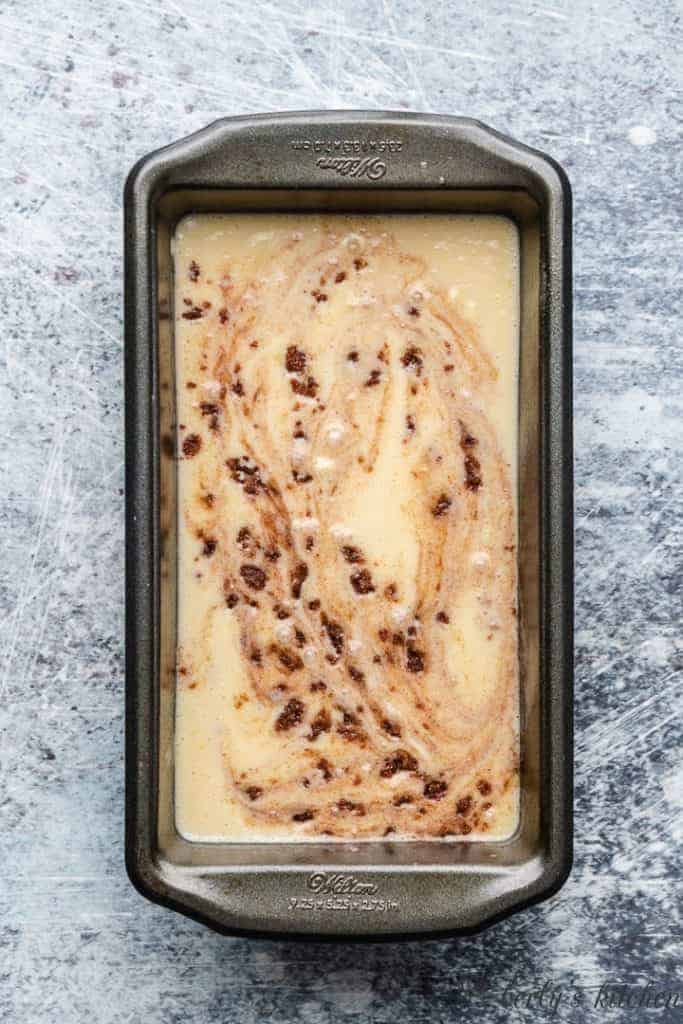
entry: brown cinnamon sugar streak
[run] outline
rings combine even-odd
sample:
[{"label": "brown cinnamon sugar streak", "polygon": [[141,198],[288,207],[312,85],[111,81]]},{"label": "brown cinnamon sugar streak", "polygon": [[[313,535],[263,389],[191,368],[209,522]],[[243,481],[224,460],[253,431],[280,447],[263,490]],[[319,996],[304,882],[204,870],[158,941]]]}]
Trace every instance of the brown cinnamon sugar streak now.
[{"label": "brown cinnamon sugar streak", "polygon": [[177,407],[178,420],[179,572],[176,780],[176,824],[189,838],[225,840],[431,838],[500,839],[515,831],[518,809],[518,686],[516,596],[516,480],[517,236],[510,221],[488,216],[386,216],[199,215],[182,221],[175,236]]}]

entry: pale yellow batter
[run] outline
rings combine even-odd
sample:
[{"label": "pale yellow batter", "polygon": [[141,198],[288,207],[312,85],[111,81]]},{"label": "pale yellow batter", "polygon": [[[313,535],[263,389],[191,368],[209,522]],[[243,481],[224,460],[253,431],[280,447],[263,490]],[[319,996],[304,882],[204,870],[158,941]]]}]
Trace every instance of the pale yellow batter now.
[{"label": "pale yellow batter", "polygon": [[181,221],[174,239],[178,433],[179,577],[175,801],[178,829],[190,839],[436,838],[501,839],[515,832],[518,815],[518,688],[516,596],[516,484],[519,237],[512,222],[502,217],[453,215],[330,216],[326,215],[194,215]]}]

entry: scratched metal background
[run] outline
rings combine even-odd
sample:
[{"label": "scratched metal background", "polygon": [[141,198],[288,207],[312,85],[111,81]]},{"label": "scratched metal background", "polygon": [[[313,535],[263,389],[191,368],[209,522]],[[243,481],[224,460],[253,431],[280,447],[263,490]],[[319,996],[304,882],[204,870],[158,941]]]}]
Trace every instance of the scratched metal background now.
[{"label": "scratched metal background", "polygon": [[[543,986],[652,982],[669,990],[683,985],[680,973],[683,812],[681,744],[681,479],[683,351],[679,308],[681,103],[681,6],[671,0],[538,0],[432,3],[403,0],[272,0],[206,0],[188,5],[172,0],[3,0],[0,4],[0,309],[0,466],[0,688],[1,757],[0,816],[0,1017],[12,1024],[162,1022],[388,1022],[680,1019],[681,1010],[591,1010],[588,992],[579,1006],[530,1008],[510,1009],[511,992],[522,999]],[[309,107],[406,108],[472,115],[558,157],[573,178],[576,206],[577,666],[577,840],[575,873],[560,895],[474,939],[396,946],[322,946],[224,939],[140,899],[127,882],[122,863],[123,597],[121,230],[121,182],[136,157],[223,114]]]}]

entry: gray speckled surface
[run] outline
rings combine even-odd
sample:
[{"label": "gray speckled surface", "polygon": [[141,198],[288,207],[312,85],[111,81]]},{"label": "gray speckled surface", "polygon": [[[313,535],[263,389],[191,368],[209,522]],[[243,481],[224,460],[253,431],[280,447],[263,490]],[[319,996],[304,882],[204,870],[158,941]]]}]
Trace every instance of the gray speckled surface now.
[{"label": "gray speckled surface", "polygon": [[[0,528],[2,532],[0,667],[2,741],[0,939],[0,1017],[13,1022],[285,1022],[507,1020],[679,1020],[681,1009],[591,1009],[593,995],[583,992],[553,1013],[548,988],[541,1008],[509,1005],[548,985],[624,983],[682,989],[680,852],[683,838],[683,770],[681,766],[681,469],[683,364],[679,307],[680,169],[681,7],[670,0],[561,0],[432,4],[386,0],[193,3],[144,0],[5,0],[0,9],[2,331]],[[123,869],[123,600],[121,192],[125,172],[140,155],[223,114],[308,107],[409,108],[474,115],[561,160],[573,181],[576,209],[577,728],[577,836],[575,873],[559,895],[473,939],[396,946],[338,947],[224,939],[139,898]]]}]

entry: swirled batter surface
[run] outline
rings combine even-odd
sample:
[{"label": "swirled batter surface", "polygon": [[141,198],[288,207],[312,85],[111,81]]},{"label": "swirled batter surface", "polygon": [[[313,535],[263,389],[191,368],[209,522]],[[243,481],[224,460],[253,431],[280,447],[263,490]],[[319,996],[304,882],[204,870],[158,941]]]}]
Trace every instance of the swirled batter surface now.
[{"label": "swirled batter surface", "polygon": [[394,215],[384,216],[195,215],[180,222],[174,240],[179,502],[179,576],[175,790],[177,826],[188,838],[225,840],[426,838],[501,839],[515,831],[518,814],[518,708],[516,528],[516,459],[518,316],[518,237],[510,220],[491,216]]}]

